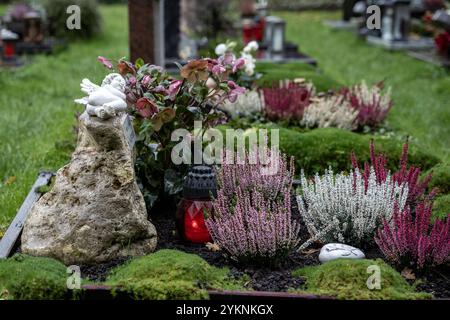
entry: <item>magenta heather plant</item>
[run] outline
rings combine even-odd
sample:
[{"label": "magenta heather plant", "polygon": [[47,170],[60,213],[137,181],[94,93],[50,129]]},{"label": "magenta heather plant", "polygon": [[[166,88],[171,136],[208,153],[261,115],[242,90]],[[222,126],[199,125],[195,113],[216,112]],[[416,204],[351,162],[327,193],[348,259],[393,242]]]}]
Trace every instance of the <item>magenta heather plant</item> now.
[{"label": "magenta heather plant", "polygon": [[[213,202],[214,213],[206,219],[206,223],[214,242],[234,260],[241,263],[257,263],[272,264],[277,262],[298,246],[299,242],[299,225],[291,218],[291,190],[294,173],[293,157],[291,158],[289,170],[285,154],[281,157],[278,152],[274,153],[267,150],[266,156],[277,165],[277,172],[272,175],[264,175],[265,164],[263,165],[258,153],[252,152],[243,154],[244,164],[230,164],[224,159],[222,167],[218,174],[218,192],[217,197]],[[257,159],[256,163],[250,160]]]},{"label": "magenta heather plant", "polygon": [[408,207],[403,212],[396,207],[394,211],[393,220],[390,222],[385,220],[383,227],[378,230],[375,241],[387,259],[393,263],[403,266],[413,267],[419,269],[441,265],[449,261],[450,251],[450,213],[445,221],[437,219],[433,225],[431,225],[432,205],[424,202],[417,205],[414,216]]},{"label": "magenta heather plant", "polygon": [[297,84],[290,82],[279,86],[274,86],[270,88],[263,88],[261,91],[263,96],[265,107],[265,111],[267,118],[273,121],[279,120],[296,121],[302,121],[304,110],[311,104],[311,100],[315,94],[315,90],[312,84]]},{"label": "magenta heather plant", "polygon": [[[412,166],[408,166],[408,158],[409,144],[407,141],[403,146],[402,154],[400,158],[400,165],[399,170],[393,173],[392,176],[393,181],[401,185],[406,183],[408,187],[408,194],[407,205],[414,207],[421,201],[431,201],[437,193],[437,189],[433,189],[428,195],[426,193],[429,183],[432,177],[431,173],[426,177],[420,180],[421,168]],[[367,188],[370,172],[371,165],[375,171],[377,182],[384,182],[389,174],[389,170],[386,168],[387,160],[383,154],[376,154],[374,143],[372,140],[370,146],[370,163],[364,163],[364,169],[361,173],[365,181],[366,188]],[[354,170],[359,168],[356,156],[353,152],[351,159]]]},{"label": "magenta heather plant", "polygon": [[382,82],[369,88],[364,81],[360,84],[349,88],[345,88],[340,91],[340,95],[342,95],[342,99],[348,101],[352,107],[359,111],[357,121],[360,126],[376,127],[384,120],[391,109],[393,104],[390,94],[390,90],[383,94],[382,89],[383,91],[384,86]]}]

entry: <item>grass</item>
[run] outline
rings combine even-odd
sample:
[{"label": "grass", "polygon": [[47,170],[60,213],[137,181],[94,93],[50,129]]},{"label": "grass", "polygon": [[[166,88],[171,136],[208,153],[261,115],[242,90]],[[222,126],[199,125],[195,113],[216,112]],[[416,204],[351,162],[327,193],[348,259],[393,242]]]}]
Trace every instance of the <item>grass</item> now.
[{"label": "grass", "polygon": [[321,23],[325,19],[337,19],[341,16],[339,12],[292,12],[279,14],[287,20],[287,39],[296,42],[305,53],[315,58],[325,75],[345,85],[351,85],[359,82],[365,78],[370,84],[384,79],[387,86],[392,86],[395,105],[388,118],[389,125],[398,132],[410,135],[422,146],[430,152],[435,153],[448,163],[450,159],[450,109],[448,105],[450,98],[450,76],[443,69],[414,59],[401,52],[395,53],[390,53],[380,48],[369,46],[366,42],[350,32],[332,30]]},{"label": "grass", "polygon": [[82,95],[78,85],[83,77],[88,77],[98,84],[107,72],[96,59],[99,54],[117,59],[128,53],[127,11],[125,6],[104,6],[100,9],[104,19],[103,34],[92,40],[70,44],[67,50],[52,56],[35,56],[30,63],[16,70],[6,71],[0,68],[0,114],[0,231],[5,228],[17,211],[35,180],[40,169],[57,170],[68,161],[75,137],[72,128],[76,124],[74,114],[82,109],[71,102]]},{"label": "grass", "polygon": [[[294,276],[306,277],[306,286],[305,291],[312,294],[335,297],[339,299],[358,300],[394,300],[423,299],[432,298],[430,294],[415,292],[414,287],[410,286],[400,274],[381,260],[358,260],[341,259],[328,262],[322,265],[303,268],[293,272]],[[374,283],[368,281],[370,276],[376,276],[373,267],[378,267],[380,278],[380,288],[369,289],[367,283]]]}]

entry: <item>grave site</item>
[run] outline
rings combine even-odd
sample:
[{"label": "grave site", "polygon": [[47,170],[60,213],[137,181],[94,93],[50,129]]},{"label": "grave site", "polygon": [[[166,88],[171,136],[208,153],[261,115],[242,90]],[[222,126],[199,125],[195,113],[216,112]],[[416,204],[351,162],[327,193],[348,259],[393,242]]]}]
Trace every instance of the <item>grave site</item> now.
[{"label": "grave site", "polygon": [[[0,300],[184,300],[165,311],[177,316],[193,316],[280,315],[282,310],[268,301],[288,302],[294,306],[312,300],[317,309],[331,301],[362,300],[419,300],[433,303],[450,300],[450,73],[450,2],[441,0],[239,0],[112,0],[104,1],[66,0],[0,1]],[[191,304],[187,300],[228,301],[220,306]]]}]

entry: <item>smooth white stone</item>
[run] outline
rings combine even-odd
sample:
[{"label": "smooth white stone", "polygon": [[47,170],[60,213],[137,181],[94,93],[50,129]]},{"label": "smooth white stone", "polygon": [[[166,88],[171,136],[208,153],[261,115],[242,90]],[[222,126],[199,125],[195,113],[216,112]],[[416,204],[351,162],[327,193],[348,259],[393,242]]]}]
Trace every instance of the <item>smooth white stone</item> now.
[{"label": "smooth white stone", "polygon": [[330,243],[323,246],[320,252],[319,257],[319,261],[322,263],[342,258],[347,259],[364,259],[365,257],[364,253],[359,249],[348,245],[337,243]]}]

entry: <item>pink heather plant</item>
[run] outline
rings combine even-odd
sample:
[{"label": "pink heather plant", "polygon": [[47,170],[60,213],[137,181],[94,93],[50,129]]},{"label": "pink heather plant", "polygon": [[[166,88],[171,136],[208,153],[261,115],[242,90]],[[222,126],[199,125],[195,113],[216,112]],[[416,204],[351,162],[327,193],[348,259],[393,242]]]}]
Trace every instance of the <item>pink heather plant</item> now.
[{"label": "pink heather plant", "polygon": [[414,219],[412,213],[409,208],[402,211],[395,207],[393,219],[391,222],[385,221],[383,227],[378,230],[375,241],[387,259],[393,263],[404,266],[409,266],[421,269],[428,267],[441,265],[449,261],[450,253],[450,213],[447,217],[446,221],[440,220],[436,220],[433,226],[431,225],[432,205],[425,203],[421,203],[416,207]]},{"label": "pink heather plant", "polygon": [[[402,154],[400,160],[400,169],[392,174],[392,180],[400,185],[406,183],[409,191],[408,195],[407,204],[413,207],[420,201],[426,200],[431,201],[437,193],[437,189],[433,189],[429,194],[426,194],[427,188],[432,177],[431,173],[421,181],[420,177],[421,173],[421,168],[412,166],[408,166],[408,153],[409,145],[407,141],[403,146]],[[383,154],[376,154],[374,143],[372,141],[370,145],[370,163],[364,163],[364,170],[362,170],[362,174],[365,181],[366,189],[368,184],[368,180],[370,173],[370,168],[371,166],[375,169],[376,178],[378,183],[385,181],[390,171],[386,168],[387,160]],[[351,157],[354,169],[358,169],[358,162],[355,154],[353,153]]]},{"label": "pink heather plant", "polygon": [[[241,263],[264,263],[271,264],[286,256],[289,252],[297,247],[299,242],[299,225],[291,219],[291,190],[294,173],[293,158],[290,162],[290,170],[288,168],[285,154],[281,157],[278,153],[275,157],[278,170],[274,175],[266,176],[261,169],[265,168],[256,152],[244,153],[245,164],[230,164],[224,159],[222,167],[218,174],[218,192],[217,197],[213,202],[214,213],[206,219],[206,224],[215,243],[228,254],[231,259]],[[266,156],[270,158],[273,153],[266,150]],[[256,159],[256,163],[249,160]]]},{"label": "pink heather plant", "polygon": [[383,94],[382,90],[384,86],[380,83],[374,86],[370,87],[364,81],[360,84],[349,88],[345,88],[341,90],[342,99],[350,102],[350,105],[358,111],[358,117],[357,121],[360,126],[366,126],[375,127],[381,123],[386,117],[393,105],[391,97],[390,89],[385,93]]},{"label": "pink heather plant", "polygon": [[311,104],[311,100],[314,96],[315,90],[312,84],[304,84],[300,85],[290,82],[277,87],[267,88],[261,89],[265,105],[265,111],[267,118],[273,121],[277,120],[298,121],[302,121],[304,110]]}]

